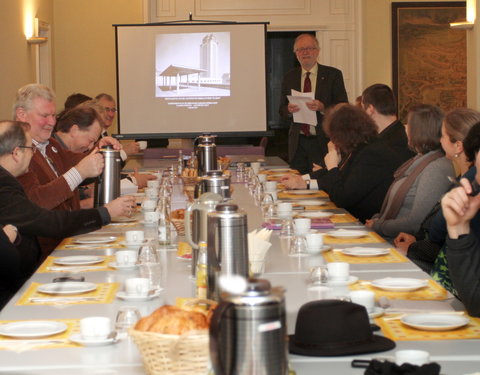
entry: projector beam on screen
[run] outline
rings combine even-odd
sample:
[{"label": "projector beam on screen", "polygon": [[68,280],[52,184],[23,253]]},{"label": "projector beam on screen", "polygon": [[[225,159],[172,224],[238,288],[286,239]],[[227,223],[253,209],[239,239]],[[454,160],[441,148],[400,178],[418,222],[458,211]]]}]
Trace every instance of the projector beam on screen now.
[{"label": "projector beam on screen", "polygon": [[118,118],[120,138],[191,138],[203,133],[233,136],[263,135],[267,130],[266,68],[265,47],[266,23],[199,23],[191,24],[116,25],[117,78]]}]

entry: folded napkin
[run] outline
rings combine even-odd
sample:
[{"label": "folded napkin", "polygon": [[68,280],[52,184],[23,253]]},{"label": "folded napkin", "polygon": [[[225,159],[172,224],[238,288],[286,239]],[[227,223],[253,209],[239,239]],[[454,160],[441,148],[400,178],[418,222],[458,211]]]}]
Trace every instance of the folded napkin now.
[{"label": "folded napkin", "polygon": [[252,261],[260,261],[264,260],[268,251],[271,246],[270,239],[272,231],[264,228],[258,231],[256,229],[248,234],[248,238],[249,260]]}]

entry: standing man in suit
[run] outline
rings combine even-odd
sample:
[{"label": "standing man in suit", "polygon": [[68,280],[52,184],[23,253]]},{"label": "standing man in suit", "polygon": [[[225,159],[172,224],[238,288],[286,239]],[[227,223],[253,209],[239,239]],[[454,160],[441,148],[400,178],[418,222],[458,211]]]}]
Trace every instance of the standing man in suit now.
[{"label": "standing man in suit", "polygon": [[301,34],[296,38],[293,49],[301,66],[290,71],[285,75],[282,85],[282,93],[280,113],[283,118],[292,120],[293,114],[301,109],[297,106],[288,102],[287,95],[291,95],[291,90],[314,93],[314,100],[307,102],[308,109],[316,112],[317,120],[316,126],[291,122],[288,146],[289,161],[291,168],[297,169],[303,174],[310,172],[314,163],[324,166],[324,157],[328,151],[328,138],[322,128],[322,123],[325,110],[334,105],[343,102],[348,102],[348,99],[341,71],[333,67],[322,65],[317,62],[320,50],[318,40],[312,34]]}]

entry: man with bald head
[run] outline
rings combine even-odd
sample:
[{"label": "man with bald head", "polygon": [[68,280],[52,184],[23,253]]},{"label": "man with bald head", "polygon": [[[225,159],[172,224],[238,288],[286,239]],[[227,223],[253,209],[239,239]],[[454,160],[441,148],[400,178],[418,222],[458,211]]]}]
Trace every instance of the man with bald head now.
[{"label": "man with bald head", "polygon": [[[348,99],[341,71],[333,67],[322,65],[317,62],[320,51],[319,42],[313,34],[301,34],[296,39],[294,45],[294,52],[300,65],[287,73],[284,78],[282,85],[280,113],[283,118],[291,122],[289,133],[288,147],[289,161],[291,167],[298,170],[303,174],[310,172],[314,163],[324,165],[324,157],[328,151],[328,138],[321,127],[325,111],[336,104],[343,102],[348,102]],[[293,114],[301,109],[297,106],[288,102],[287,95],[291,95],[291,89],[303,92],[312,92],[314,99],[306,104],[308,109],[316,113],[317,125],[313,126],[305,124],[293,123]]]},{"label": "man with bald head", "polygon": [[30,127],[28,124],[15,121],[0,121],[0,225],[13,224],[18,230],[20,240],[17,246],[20,260],[12,266],[19,268],[14,271],[20,276],[13,279],[0,278],[0,291],[13,294],[36,269],[46,254],[42,255],[36,235],[60,239],[98,229],[103,225],[109,223],[112,216],[120,216],[128,214],[135,202],[134,197],[121,197],[100,208],[94,209],[70,211],[44,209],[29,200],[17,178],[27,172],[33,155],[38,152],[32,143],[32,139],[28,131]]}]

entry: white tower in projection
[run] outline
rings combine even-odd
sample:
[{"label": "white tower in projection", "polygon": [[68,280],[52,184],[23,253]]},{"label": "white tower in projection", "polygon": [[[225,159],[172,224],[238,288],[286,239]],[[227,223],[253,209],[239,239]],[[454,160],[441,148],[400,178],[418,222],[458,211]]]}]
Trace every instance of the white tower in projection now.
[{"label": "white tower in projection", "polygon": [[201,78],[217,78],[218,72],[218,43],[214,35],[208,34],[203,38],[202,43],[200,47],[200,59],[201,69],[207,70],[201,73]]}]

